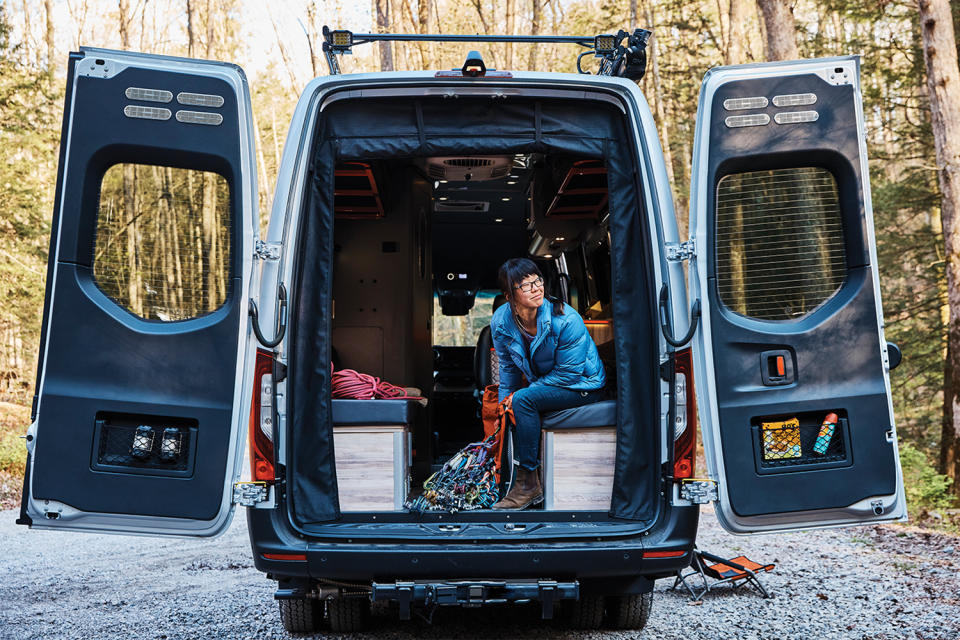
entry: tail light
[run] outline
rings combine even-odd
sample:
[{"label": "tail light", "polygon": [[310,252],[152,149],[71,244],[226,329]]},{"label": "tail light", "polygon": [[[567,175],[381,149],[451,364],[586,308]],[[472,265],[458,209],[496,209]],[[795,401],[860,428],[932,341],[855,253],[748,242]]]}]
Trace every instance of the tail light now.
[{"label": "tail light", "polygon": [[251,471],[251,480],[273,483],[275,478],[274,467],[274,444],[275,440],[274,419],[273,355],[258,348],[256,355],[253,394],[251,409],[249,432]]},{"label": "tail light", "polygon": [[696,426],[697,422],[691,350],[687,348],[675,353],[674,358],[674,462],[673,477],[678,478],[691,478],[694,474],[696,449]]}]

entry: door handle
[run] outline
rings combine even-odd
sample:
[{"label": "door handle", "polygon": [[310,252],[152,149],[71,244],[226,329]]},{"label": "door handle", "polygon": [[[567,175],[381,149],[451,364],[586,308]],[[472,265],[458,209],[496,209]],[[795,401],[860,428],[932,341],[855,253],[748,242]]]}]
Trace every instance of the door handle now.
[{"label": "door handle", "polygon": [[667,309],[667,303],[669,298],[668,285],[664,283],[661,288],[660,292],[658,310],[661,331],[667,343],[674,347],[680,347],[690,341],[696,330],[701,311],[701,306],[700,299],[695,300],[691,309],[691,314],[689,328],[687,334],[680,340],[675,339],[669,325]]},{"label": "door handle", "polygon": [[257,339],[264,347],[271,348],[276,347],[282,340],[285,334],[287,322],[287,299],[285,285],[281,282],[279,285],[277,294],[278,302],[278,319],[275,339],[267,340],[263,335],[259,326],[258,309],[255,301],[251,298],[249,302],[249,314],[252,319],[252,328]]}]

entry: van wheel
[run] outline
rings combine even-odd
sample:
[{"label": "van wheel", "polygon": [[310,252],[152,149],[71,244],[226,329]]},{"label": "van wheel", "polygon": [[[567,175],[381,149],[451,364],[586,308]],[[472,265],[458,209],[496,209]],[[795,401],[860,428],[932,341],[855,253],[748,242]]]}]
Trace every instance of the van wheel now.
[{"label": "van wheel", "polygon": [[649,618],[652,607],[653,591],[641,594],[630,594],[607,597],[607,620],[610,627],[617,629],[625,629],[640,630],[644,628]]},{"label": "van wheel", "polygon": [[582,596],[576,601],[569,603],[566,609],[566,621],[568,626],[575,629],[592,630],[601,628],[603,621],[605,604],[603,596]]},{"label": "van wheel", "polygon": [[327,606],[331,631],[343,633],[364,631],[369,624],[370,612],[370,600],[365,597],[340,597],[329,600]]},{"label": "van wheel", "polygon": [[282,624],[286,631],[293,633],[311,633],[319,630],[323,620],[323,607],[321,602],[311,599],[300,598],[296,599],[286,599],[278,601]]}]

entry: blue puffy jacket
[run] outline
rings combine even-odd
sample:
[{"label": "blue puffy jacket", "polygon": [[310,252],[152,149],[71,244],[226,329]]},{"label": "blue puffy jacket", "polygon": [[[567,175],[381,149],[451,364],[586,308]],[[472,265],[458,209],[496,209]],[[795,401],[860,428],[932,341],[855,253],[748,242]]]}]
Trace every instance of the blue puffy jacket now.
[{"label": "blue puffy jacket", "polygon": [[499,362],[499,397],[501,401],[523,386],[521,375],[525,376],[530,386],[547,385],[580,391],[595,390],[604,386],[605,374],[595,345],[580,315],[569,305],[563,304],[563,315],[554,315],[551,302],[546,299],[537,312],[537,334],[530,345],[531,363],[527,356],[525,343],[516,321],[512,316],[511,304],[504,304],[496,310],[491,321],[491,334]]}]

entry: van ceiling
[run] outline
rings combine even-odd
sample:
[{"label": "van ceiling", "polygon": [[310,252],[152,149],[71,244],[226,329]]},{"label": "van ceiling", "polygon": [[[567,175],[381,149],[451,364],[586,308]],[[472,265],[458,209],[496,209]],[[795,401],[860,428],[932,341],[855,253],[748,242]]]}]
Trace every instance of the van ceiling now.
[{"label": "van ceiling", "polygon": [[[475,291],[479,289],[498,289],[497,272],[501,264],[508,259],[526,255],[529,238],[527,229],[529,214],[527,190],[530,178],[524,155],[511,162],[508,173],[497,179],[479,181],[473,180],[435,180],[433,195],[433,230],[432,234],[434,285],[436,291],[463,289]],[[488,158],[497,163],[502,162],[502,156],[471,156],[471,160]]]}]

